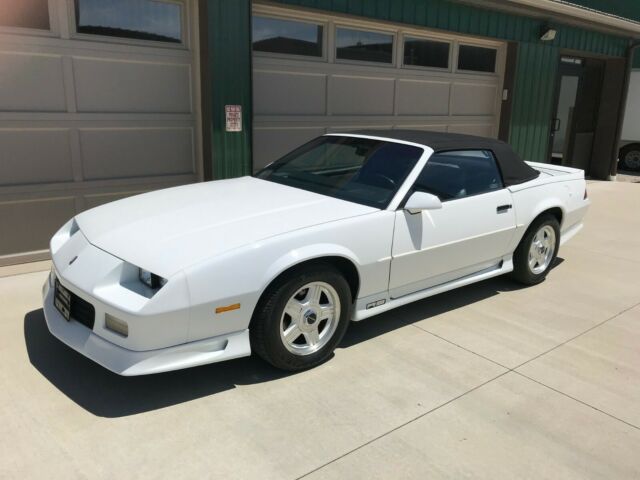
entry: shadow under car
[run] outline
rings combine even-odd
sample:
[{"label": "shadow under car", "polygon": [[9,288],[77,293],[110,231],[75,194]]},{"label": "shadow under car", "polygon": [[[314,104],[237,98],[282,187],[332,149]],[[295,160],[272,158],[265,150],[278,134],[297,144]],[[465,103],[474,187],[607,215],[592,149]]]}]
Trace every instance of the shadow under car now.
[{"label": "shadow under car", "polygon": [[[112,418],[132,415],[167,407],[232,389],[239,385],[250,385],[283,378],[292,374],[278,370],[254,356],[177,371],[137,377],[124,377],[113,373],[68,347],[50,334],[41,308],[27,313],[24,319],[24,335],[30,363],[57,388],[78,405],[97,416]],[[504,277],[498,277],[438,295],[401,307],[360,322],[353,322],[338,348],[348,348],[407,325],[436,316],[442,313],[460,308],[499,294],[524,288]],[[564,260],[557,258],[554,267]]]}]

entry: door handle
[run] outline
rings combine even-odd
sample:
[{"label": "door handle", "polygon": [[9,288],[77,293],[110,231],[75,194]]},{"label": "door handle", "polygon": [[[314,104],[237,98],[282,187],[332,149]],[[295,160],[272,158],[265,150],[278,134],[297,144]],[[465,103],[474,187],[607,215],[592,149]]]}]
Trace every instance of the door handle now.
[{"label": "door handle", "polygon": [[497,209],[496,209],[498,214],[503,213],[505,213],[512,208],[512,205],[510,204],[506,204],[508,205],[502,205],[497,207]]},{"label": "door handle", "polygon": [[555,118],[553,121],[552,129],[552,133],[555,133],[559,131],[561,126],[561,119],[559,118]]}]

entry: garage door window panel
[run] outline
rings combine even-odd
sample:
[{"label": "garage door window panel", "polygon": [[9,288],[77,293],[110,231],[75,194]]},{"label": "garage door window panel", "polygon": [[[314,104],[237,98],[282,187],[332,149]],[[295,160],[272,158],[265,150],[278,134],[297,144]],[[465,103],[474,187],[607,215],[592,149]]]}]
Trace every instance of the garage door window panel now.
[{"label": "garage door window panel", "polygon": [[492,151],[476,150],[454,151],[434,154],[428,161],[414,185],[414,190],[433,194],[437,196],[444,202],[492,192],[503,189],[504,187],[501,175]]},{"label": "garage door window panel", "polygon": [[458,52],[458,70],[483,73],[496,73],[497,55],[497,49],[470,45],[459,45]]},{"label": "garage door window panel", "polygon": [[403,66],[408,67],[422,67],[448,70],[450,63],[450,43],[434,40],[407,36],[404,38],[403,49]]},{"label": "garage door window panel", "polygon": [[336,59],[343,60],[370,63],[393,65],[394,35],[392,34],[370,31],[351,29],[339,27],[336,30]]},{"label": "garage door window panel", "polygon": [[252,16],[252,47],[254,52],[283,55],[293,55],[320,58],[324,57],[324,26],[319,24],[261,16]]},{"label": "garage door window panel", "polygon": [[20,28],[42,30],[50,30],[50,24],[48,0],[0,0],[0,27]]},{"label": "garage door window panel", "polygon": [[151,0],[75,0],[76,28],[77,33],[138,40],[154,41],[178,44],[183,43],[183,4],[171,1]]}]

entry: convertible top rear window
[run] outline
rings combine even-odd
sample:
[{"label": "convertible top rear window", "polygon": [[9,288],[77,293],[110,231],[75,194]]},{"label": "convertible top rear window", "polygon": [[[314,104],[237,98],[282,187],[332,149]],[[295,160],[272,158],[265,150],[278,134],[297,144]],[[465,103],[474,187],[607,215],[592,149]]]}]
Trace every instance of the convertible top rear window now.
[{"label": "convertible top rear window", "polygon": [[436,153],[442,153],[450,151],[477,150],[486,150],[492,152],[501,172],[503,182],[506,187],[523,183],[536,178],[541,174],[522,160],[509,145],[499,140],[468,135],[417,130],[363,130],[354,132],[354,134],[377,136],[429,146]]},{"label": "convertible top rear window", "polygon": [[382,209],[387,207],[424,152],[422,148],[397,143],[365,138],[342,136],[325,136],[313,140],[273,163],[257,173],[256,177],[262,179],[369,206]]}]

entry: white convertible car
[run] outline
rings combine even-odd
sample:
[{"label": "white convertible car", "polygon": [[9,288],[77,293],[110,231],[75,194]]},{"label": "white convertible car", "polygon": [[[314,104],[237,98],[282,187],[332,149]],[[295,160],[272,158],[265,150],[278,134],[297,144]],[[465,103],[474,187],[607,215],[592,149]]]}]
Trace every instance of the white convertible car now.
[{"label": "white convertible car", "polygon": [[589,203],[582,170],[523,162],[506,144],[495,140],[460,135],[400,130],[326,135],[309,142],[251,177],[195,184],[140,195],[86,211],[65,224],[50,241],[53,268],[43,290],[45,319],[52,334],[69,346],[112,371],[122,375],[142,375],[179,369],[251,355],[252,350],[279,369],[298,370],[313,367],[328,359],[341,340],[349,324],[414,301],[509,272],[518,281],[531,286],[543,280],[554,263],[560,245],[579,232]]}]

